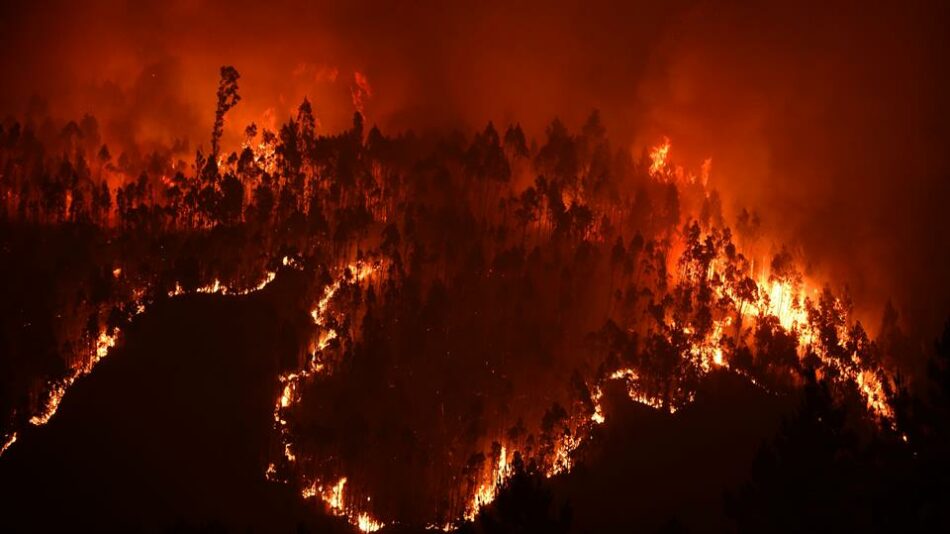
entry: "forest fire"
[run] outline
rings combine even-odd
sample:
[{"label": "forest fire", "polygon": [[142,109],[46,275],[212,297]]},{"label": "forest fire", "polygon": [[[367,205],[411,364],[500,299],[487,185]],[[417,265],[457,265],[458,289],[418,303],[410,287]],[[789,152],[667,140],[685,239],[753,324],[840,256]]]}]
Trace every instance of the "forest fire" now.
[{"label": "forest fire", "polygon": [[[189,527],[234,514],[225,530],[253,530],[283,514],[300,531],[611,531],[649,515],[644,530],[678,530],[682,517],[702,530],[768,531],[785,520],[793,531],[823,530],[813,522],[794,523],[777,506],[823,492],[851,495],[867,479],[875,483],[874,503],[889,502],[891,484],[923,484],[911,477],[940,462],[944,430],[945,339],[931,353],[906,332],[881,285],[846,277],[853,266],[816,245],[815,224],[793,218],[798,184],[758,186],[795,151],[762,154],[738,140],[726,142],[657,105],[604,117],[596,110],[517,122],[524,95],[495,110],[475,97],[483,88],[457,88],[445,97],[488,112],[477,129],[457,117],[428,116],[413,130],[415,108],[399,108],[392,102],[414,92],[450,91],[440,72],[410,83],[370,60],[345,57],[297,61],[278,90],[253,67],[221,65],[215,90],[194,84],[216,106],[196,112],[187,125],[209,123],[211,135],[193,146],[184,130],[169,141],[161,112],[63,120],[39,104],[0,122],[0,254],[5,318],[0,324],[0,475],[26,473],[42,455],[82,440],[58,438],[88,427],[92,451],[114,442],[131,456],[88,462],[102,469],[139,469],[133,455],[176,458],[142,502],[160,501],[173,477],[204,477],[230,487],[216,494],[197,482],[193,494],[167,490],[172,518],[146,519]],[[682,80],[697,58],[669,68],[665,84],[638,88],[642,102],[702,99],[695,83]],[[134,106],[173,105],[161,92],[167,70],[144,71],[135,88],[151,95]],[[685,510],[707,486],[725,495],[723,510]],[[771,116],[736,117],[721,137],[756,129]],[[934,502],[908,504],[881,525],[940,507]],[[105,526],[138,525],[137,511],[104,520]],[[129,427],[129,438],[94,429],[116,421]],[[760,194],[767,186],[789,192],[787,203]],[[490,72],[499,60],[459,55]],[[810,488],[809,469],[834,479]],[[235,333],[225,350],[209,332]],[[625,502],[651,511],[626,516]],[[505,57],[538,52],[509,46]],[[815,509],[802,504],[794,513],[808,517]],[[177,334],[172,350],[156,342]],[[227,503],[233,489],[248,502]],[[675,503],[648,507],[651,497]]]},{"label": "forest fire", "polygon": [[[707,292],[711,316],[683,316],[672,308],[660,314],[650,311],[657,326],[644,329],[640,318],[629,324],[629,333],[655,331],[668,346],[683,346],[681,367],[700,376],[718,368],[735,368],[736,335],[741,333],[741,324],[767,324],[771,318],[779,335],[793,336],[798,358],[817,357],[819,375],[844,384],[853,384],[865,399],[868,409],[888,426],[894,421],[883,370],[864,363],[859,337],[865,334],[851,332],[846,308],[834,297],[806,287],[792,265],[781,267],[789,272],[766,272],[754,279],[751,266],[730,242],[729,229],[701,228],[697,222],[687,222],[682,233],[667,234],[651,244],[654,255],[641,261],[655,262],[643,272],[665,273],[656,287],[677,286],[670,296],[675,299],[694,291]],[[318,497],[332,514],[343,517],[363,531],[376,531],[384,524],[344,498],[343,489],[349,478],[342,477],[333,485],[322,483],[299,464],[300,458],[290,414],[300,410],[304,387],[317,375],[331,376],[342,361],[336,356],[343,334],[339,325],[356,323],[365,310],[349,310],[357,316],[341,315],[334,303],[343,287],[365,292],[382,281],[377,275],[389,269],[381,260],[358,260],[343,267],[338,278],[326,286],[310,314],[317,331],[304,367],[279,376],[279,393],[273,412],[282,452],[281,469],[271,463],[266,471],[268,480],[286,480],[299,476],[302,481],[301,497]],[[447,515],[473,521],[481,509],[490,504],[514,472],[509,458],[516,453],[535,464],[548,477],[569,472],[574,464],[573,454],[590,435],[590,424],[601,425],[607,420],[600,402],[604,383],[612,380],[624,382],[631,400],[672,414],[693,400],[695,383],[670,389],[656,389],[656,377],[644,378],[645,369],[623,367],[586,378],[590,391],[586,412],[564,414],[564,432],[552,438],[549,450],[525,448],[525,442],[502,444],[474,475],[471,492],[463,507]],[[118,327],[109,332],[100,332],[92,355],[81,359],[68,377],[50,383],[47,403],[29,421],[34,425],[46,424],[56,411],[69,386],[82,375],[89,373],[117,342]],[[696,188],[708,200],[708,158],[703,165],[701,183],[679,181],[685,171],[669,162],[673,144],[666,138],[650,152],[649,176],[659,183],[679,183],[686,188]],[[253,149],[245,142],[241,158],[258,169],[248,175],[247,187],[272,172],[280,172],[290,162],[276,159],[272,141]],[[187,290],[178,281],[165,295],[173,297],[190,293],[244,295],[264,289],[277,277],[275,271],[266,271],[260,282],[239,290],[217,278]],[[555,205],[548,205],[552,211],[536,218],[538,228],[556,237],[560,223]],[[818,344],[821,334],[813,324],[818,315],[829,312],[834,323],[834,339]],[[151,287],[133,287],[131,308],[136,315],[145,311]],[[109,227],[126,216],[110,211],[97,216]],[[198,211],[184,219],[205,226],[213,223]],[[188,180],[180,177],[162,184],[171,193]],[[302,118],[289,126],[295,128],[308,125],[307,107],[302,107]],[[597,230],[590,242],[608,244],[604,230]],[[581,195],[570,201],[568,214],[582,204]],[[358,338],[360,333],[351,326],[344,338]],[[232,168],[222,157],[213,164],[219,168]],[[307,189],[312,195],[322,187],[317,181]],[[118,280],[124,269],[116,267],[111,274]],[[284,256],[281,262],[285,267],[297,261]],[[5,449],[11,445],[17,434],[11,434]],[[178,203],[179,192],[167,200]],[[837,351],[852,351],[839,357]],[[615,320],[626,321],[621,313]],[[121,198],[122,188],[114,194]]]},{"label": "forest fire", "polygon": [[[64,378],[51,381],[45,388],[45,398],[44,403],[37,412],[30,417],[29,424],[36,426],[46,425],[56,413],[67,391],[75,382],[93,371],[94,367],[105,358],[116,344],[121,332],[120,328],[114,328],[109,332],[104,330],[99,333],[92,351],[87,355],[80,355],[77,365],[71,369],[70,374]],[[245,295],[261,290],[275,279],[276,273],[268,272],[263,281],[251,288],[235,289],[222,284],[216,278],[211,284],[195,289],[197,293],[228,295]],[[133,290],[134,299],[130,306],[134,309],[133,315],[144,313],[146,309],[146,302],[142,297],[146,291],[140,289]],[[16,441],[17,435],[14,431],[0,450],[0,456]],[[187,293],[177,282],[174,289],[167,294],[169,298]],[[112,272],[116,278],[121,274],[121,268],[115,268]]]},{"label": "forest fire", "polygon": [[671,143],[668,138],[664,138],[662,143],[652,148],[650,152],[650,158],[651,162],[649,170],[650,174],[654,176],[660,176],[663,174],[668,163],[667,159],[671,148]]},{"label": "forest fire", "polygon": [[304,499],[315,498],[322,500],[332,514],[346,518],[354,526],[363,532],[374,532],[384,527],[383,523],[377,521],[364,512],[355,512],[347,508],[344,498],[344,489],[347,479],[343,476],[334,485],[326,487],[320,486],[315,482],[303,490],[301,494]]},{"label": "forest fire", "polygon": [[[46,424],[56,412],[68,388],[78,379],[92,371],[95,365],[108,355],[109,350],[115,345],[118,334],[117,329],[111,334],[102,331],[96,341],[95,352],[88,357],[82,364],[72,370],[70,375],[63,379],[50,383],[44,407],[29,419],[30,424],[37,426]],[[4,451],[11,445],[12,441],[4,447]]]},{"label": "forest fire", "polygon": [[507,450],[505,446],[501,446],[499,450],[498,457],[491,467],[488,472],[484,474],[485,480],[479,484],[465,513],[465,518],[470,521],[474,519],[479,510],[493,501],[501,487],[505,482],[513,473],[511,466],[508,461]]},{"label": "forest fire", "polygon": [[[764,273],[755,281],[732,256],[721,256],[724,250],[735,257],[735,250],[714,240],[728,242],[729,236],[714,228],[710,233],[702,233],[696,223],[689,223],[674,248],[685,250],[677,261],[668,262],[660,251],[660,269],[677,273],[674,283],[710,289],[718,302],[721,315],[707,327],[668,315],[657,317],[668,344],[687,342],[685,365],[693,366],[700,374],[731,366],[733,353],[725,348],[725,336],[741,321],[760,322],[774,317],[777,327],[795,337],[799,359],[814,354],[820,362],[818,373],[855,384],[865,399],[868,409],[888,425],[893,417],[880,369],[862,367],[857,353],[843,360],[831,357],[825,348],[814,345],[819,335],[808,323],[815,310],[803,284]],[[525,454],[549,477],[571,471],[574,451],[587,439],[589,423],[604,424],[606,419],[599,401],[604,381],[617,379],[625,383],[631,400],[672,414],[694,398],[688,388],[672,395],[651,389],[641,377],[639,371],[630,367],[616,369],[599,379],[593,376],[591,413],[567,414],[565,433],[553,441],[551,451],[534,457],[530,451],[503,445],[475,478],[472,494],[460,515],[471,522],[514,473],[509,458],[512,453]],[[365,286],[385,267],[376,262],[357,261],[341,269],[342,276],[328,285],[310,313],[318,334],[304,368],[280,376],[280,393],[274,409],[274,420],[282,440],[283,460],[286,465],[296,464],[298,457],[286,413],[298,407],[303,382],[318,374],[332,373],[338,362],[326,352],[341,337],[337,325],[347,318],[330,313],[331,304],[343,286]],[[117,328],[110,333],[100,332],[93,355],[82,360],[67,378],[51,383],[47,403],[30,421],[34,425],[46,424],[55,412],[71,383],[91,371],[116,343],[119,332]],[[303,497],[319,497],[333,514],[344,517],[363,531],[375,531],[384,525],[343,498],[343,488],[348,479],[342,476],[335,485],[324,485],[313,479],[300,490]],[[245,289],[235,289],[216,278],[189,291],[176,282],[167,294],[168,298],[190,293],[243,295],[262,290],[276,278],[275,271],[266,272],[262,281]],[[650,152],[650,176],[663,183],[683,175],[683,169],[669,164],[672,143],[666,138]],[[849,344],[848,318],[839,301],[827,295],[825,303],[838,315],[836,350]],[[273,148],[262,144],[255,153],[245,144],[244,153],[266,173],[273,169]],[[145,311],[147,289],[133,288],[135,314]],[[537,220],[541,228],[557,226],[556,213]],[[268,469],[268,479],[283,479],[272,463]],[[122,218],[111,213],[100,216],[105,223]],[[705,161],[701,189],[705,189],[709,160]],[[116,267],[111,274],[118,279],[123,270]],[[285,266],[291,261],[285,256],[282,262]],[[221,158],[218,167],[228,166]],[[5,449],[16,439],[14,433]],[[572,208],[580,200],[571,200]]]}]

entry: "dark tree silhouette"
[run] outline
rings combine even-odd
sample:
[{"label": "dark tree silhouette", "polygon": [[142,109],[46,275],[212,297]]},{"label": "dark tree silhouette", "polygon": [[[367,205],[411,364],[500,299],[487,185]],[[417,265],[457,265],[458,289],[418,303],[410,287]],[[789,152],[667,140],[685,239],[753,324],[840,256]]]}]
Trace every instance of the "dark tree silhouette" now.
[{"label": "dark tree silhouette", "polygon": [[212,131],[211,144],[212,149],[210,160],[215,161],[219,153],[220,145],[220,140],[223,133],[224,121],[225,114],[240,101],[237,82],[240,76],[237,70],[231,66],[223,66],[220,71],[220,80],[217,92],[217,104],[215,114],[215,119]]}]

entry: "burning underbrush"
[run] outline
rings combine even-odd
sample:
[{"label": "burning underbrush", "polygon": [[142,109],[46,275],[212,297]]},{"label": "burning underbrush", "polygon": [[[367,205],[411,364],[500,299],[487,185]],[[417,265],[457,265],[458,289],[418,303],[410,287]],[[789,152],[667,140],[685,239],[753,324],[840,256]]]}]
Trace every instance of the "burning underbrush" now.
[{"label": "burning underbrush", "polygon": [[522,266],[460,268],[449,281],[427,284],[416,275],[346,287],[337,292],[327,309],[327,327],[338,333],[319,354],[323,372],[294,390],[294,405],[280,414],[286,418],[297,468],[303,473],[318,475],[323,481],[346,475],[349,487],[359,487],[374,498],[371,508],[382,517],[450,521],[475,508],[472,500],[501,455],[519,450],[553,466],[570,407],[582,399],[570,385],[585,387],[576,369],[587,367],[583,340],[592,290],[578,278],[539,258],[528,271]]}]

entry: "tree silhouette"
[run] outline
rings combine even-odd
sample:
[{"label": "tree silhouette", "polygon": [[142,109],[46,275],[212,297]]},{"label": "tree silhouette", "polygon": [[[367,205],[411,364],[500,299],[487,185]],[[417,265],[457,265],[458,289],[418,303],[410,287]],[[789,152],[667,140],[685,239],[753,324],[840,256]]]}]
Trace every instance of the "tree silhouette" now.
[{"label": "tree silhouette", "polygon": [[224,118],[226,113],[240,101],[237,82],[240,76],[237,70],[232,66],[222,66],[220,72],[220,80],[217,92],[217,103],[211,141],[212,150],[210,160],[215,161],[218,157],[220,146],[220,139],[223,134]]}]

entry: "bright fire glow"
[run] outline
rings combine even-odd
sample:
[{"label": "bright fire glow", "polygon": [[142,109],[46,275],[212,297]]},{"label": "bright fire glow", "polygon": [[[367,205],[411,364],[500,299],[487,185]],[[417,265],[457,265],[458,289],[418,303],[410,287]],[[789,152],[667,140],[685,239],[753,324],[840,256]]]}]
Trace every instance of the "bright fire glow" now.
[{"label": "bright fire glow", "polygon": [[35,426],[45,425],[56,413],[67,390],[76,380],[92,371],[95,365],[108,355],[110,349],[115,346],[119,330],[115,329],[111,334],[104,330],[100,332],[95,344],[94,352],[83,364],[73,369],[70,375],[60,381],[51,384],[45,406],[41,411],[30,418],[30,423]]},{"label": "bright fire glow", "polygon": [[[117,327],[110,331],[102,329],[95,341],[93,350],[74,367],[66,377],[49,383],[43,407],[29,419],[29,423],[35,426],[46,425],[56,413],[68,389],[80,378],[92,372],[95,366],[108,355],[117,342],[121,331]],[[226,295],[244,295],[261,290],[276,278],[276,273],[269,270],[261,282],[249,288],[243,289],[234,289],[222,284],[216,279],[212,284],[199,288],[196,292]],[[136,315],[143,313],[147,304],[142,298],[146,292],[144,288],[133,290],[133,295],[135,299],[134,308]],[[0,456],[16,442],[16,432],[0,449]],[[168,293],[169,298],[186,293],[177,283],[175,289]],[[116,278],[121,274],[122,269],[117,267],[112,272]]]},{"label": "bright fire glow", "polygon": [[664,170],[667,164],[667,160],[671,149],[671,143],[669,138],[664,137],[663,142],[651,149],[649,156],[652,162],[649,169],[650,174],[654,176],[658,175]]},{"label": "bright fire glow", "polygon": [[17,440],[18,436],[16,432],[13,432],[4,442],[2,446],[0,446],[0,456],[13,445]]},{"label": "bright fire glow", "polygon": [[[317,304],[311,311],[313,322],[322,329],[306,367],[299,371],[280,376],[280,382],[283,386],[274,410],[274,418],[283,442],[285,460],[290,464],[296,463],[297,458],[292,451],[291,437],[284,412],[294,406],[300,399],[295,393],[302,381],[328,369],[319,359],[320,355],[339,334],[333,328],[328,326],[328,316],[331,312],[329,308],[334,297],[343,286],[347,272],[352,276],[352,283],[358,284],[370,279],[380,266],[362,262],[354,262],[346,267],[340,277],[325,288]],[[357,509],[354,504],[347,504],[344,494],[347,477],[342,477],[333,485],[324,485],[315,480],[302,488],[300,494],[305,499],[317,497],[325,504],[329,512],[337,516],[346,518],[348,522],[363,532],[374,532],[386,525],[365,511]],[[276,475],[269,466],[267,476],[268,480],[276,480]]]},{"label": "bright fire glow", "polygon": [[498,459],[488,466],[488,470],[484,481],[479,483],[476,488],[470,503],[465,513],[465,518],[470,521],[474,519],[478,512],[481,508],[494,500],[500,488],[504,483],[512,474],[512,469],[509,461],[507,448],[503,445],[500,449]]},{"label": "bright fire glow", "polygon": [[[885,393],[887,376],[880,368],[863,368],[856,355],[845,361],[826,354],[816,341],[820,337],[810,326],[807,299],[819,293],[807,280],[799,284],[749,272],[755,286],[751,301],[742,297],[734,286],[720,282],[725,278],[724,267],[713,260],[703,273],[684,275],[712,285],[715,297],[737,303],[736,311],[714,317],[705,331],[694,324],[677,324],[666,317],[668,330],[662,334],[672,344],[675,337],[688,340],[684,350],[702,375],[717,369],[731,369],[730,360],[734,355],[724,340],[740,324],[752,324],[757,319],[774,317],[783,330],[794,336],[798,343],[799,359],[813,353],[821,364],[818,371],[835,377],[838,382],[854,384],[862,396],[868,410],[887,423],[893,422],[894,413]],[[326,287],[310,314],[319,330],[304,368],[279,377],[280,391],[274,407],[274,419],[282,441],[283,457],[289,465],[297,463],[288,422],[288,414],[300,401],[301,384],[317,374],[332,373],[334,364],[326,355],[332,343],[346,332],[337,332],[331,319],[333,299],[346,283],[364,283],[380,270],[380,263],[353,262],[344,269],[350,276],[341,275]],[[605,423],[602,386],[608,381],[622,381],[630,399],[654,409],[674,413],[694,398],[691,391],[677,398],[650,389],[635,367],[623,367],[589,383],[593,410],[568,420],[567,431],[557,435],[551,448],[538,461],[543,474],[553,476],[570,471],[574,464],[574,453],[589,435],[591,426]],[[483,507],[494,501],[505,482],[513,475],[512,459],[519,448],[515,442],[500,446],[499,453],[483,466],[465,506],[463,517],[472,521]],[[364,532],[374,532],[385,525],[346,499],[345,491],[348,479],[342,477],[330,485],[315,481],[302,485],[301,497],[320,499],[330,513],[343,518]],[[65,378],[51,383],[43,409],[29,420],[32,425],[44,425],[55,414],[68,388],[80,377],[90,372],[115,347],[120,331],[116,329],[109,331],[103,329],[95,341],[92,353]],[[649,174],[657,179],[688,179],[682,168],[673,168],[670,161],[671,141],[665,137],[660,144],[651,148]],[[231,287],[217,279],[196,289],[197,294],[244,295],[261,290],[276,278],[276,272],[268,271],[260,283],[248,288]],[[355,73],[353,89],[353,104],[361,113],[373,90],[362,73]],[[277,167],[274,143],[261,141],[254,159],[268,172],[275,172]],[[581,193],[563,190],[562,201],[567,205],[585,202]],[[701,166],[700,178],[703,188],[708,184],[712,160],[707,158]],[[135,313],[143,312],[147,304],[142,297],[147,291],[142,287],[135,292]],[[16,442],[18,434],[12,433],[0,448],[1,455]],[[271,463],[266,470],[267,480],[278,480],[278,467]],[[851,335],[841,327],[836,335],[843,347]],[[186,293],[177,283],[169,298]],[[118,279],[123,271],[117,266],[111,273]],[[695,185],[697,176],[689,173],[688,182]],[[283,265],[295,265],[294,261],[284,257]]]},{"label": "bright fire glow", "polygon": [[347,481],[347,477],[341,477],[335,484],[325,486],[314,482],[307,486],[301,491],[301,495],[304,499],[317,498],[323,502],[329,512],[336,516],[345,518],[351,524],[363,532],[376,532],[386,525],[382,522],[377,520],[365,512],[357,511],[350,507],[347,507],[344,495],[344,491]]}]

